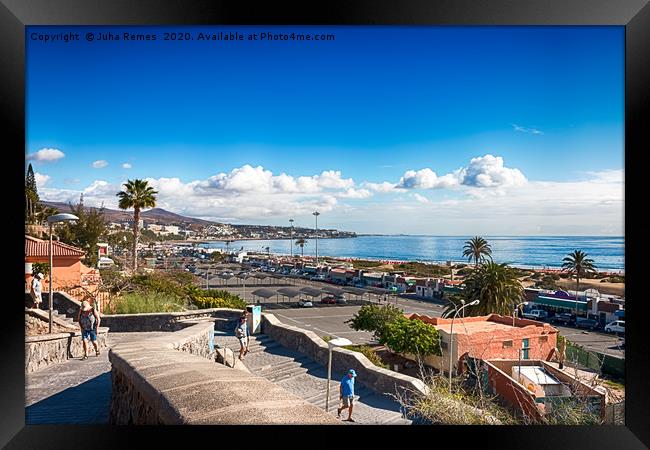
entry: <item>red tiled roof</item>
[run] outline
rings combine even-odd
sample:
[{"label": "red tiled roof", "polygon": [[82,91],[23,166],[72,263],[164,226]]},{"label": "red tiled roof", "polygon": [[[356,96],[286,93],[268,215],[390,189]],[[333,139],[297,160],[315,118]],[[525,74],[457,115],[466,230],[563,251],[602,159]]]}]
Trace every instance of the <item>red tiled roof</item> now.
[{"label": "red tiled roof", "polygon": [[[25,235],[25,257],[49,257],[49,241],[39,239]],[[53,241],[52,249],[53,251],[53,256],[84,256],[85,252],[81,249],[73,246],[56,241]]]}]

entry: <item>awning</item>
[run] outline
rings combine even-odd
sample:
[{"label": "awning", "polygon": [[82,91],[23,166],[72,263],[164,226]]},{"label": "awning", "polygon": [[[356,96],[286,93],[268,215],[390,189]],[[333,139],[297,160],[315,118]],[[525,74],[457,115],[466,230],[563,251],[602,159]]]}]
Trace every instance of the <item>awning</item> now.
[{"label": "awning", "polygon": [[321,295],[323,292],[322,290],[309,287],[305,287],[300,289],[300,292],[303,293],[308,296],[313,297]]},{"label": "awning", "polygon": [[587,302],[555,298],[542,296],[538,296],[533,302],[533,303],[546,306],[566,309],[575,311],[575,310],[587,312],[588,311]]},{"label": "awning", "polygon": [[626,310],[622,309],[614,312],[614,315],[619,318],[624,319],[625,317],[625,311]]},{"label": "awning", "polygon": [[251,292],[252,295],[262,297],[266,299],[276,295],[277,293],[275,290],[267,288],[262,288]]},{"label": "awning", "polygon": [[285,296],[291,298],[298,296],[301,294],[301,290],[297,288],[292,288],[288,287],[286,288],[282,288],[277,290],[277,293],[283,296]]},{"label": "awning", "polygon": [[365,294],[366,292],[366,290],[364,289],[352,287],[344,287],[341,289],[345,292],[355,295],[361,296]]},{"label": "awning", "polygon": [[346,292],[344,290],[333,286],[325,286],[320,289],[324,292],[326,292],[335,295],[342,295]]},{"label": "awning", "polygon": [[367,291],[373,293],[373,294],[382,295],[390,293],[391,292],[387,289],[376,287],[371,287],[373,286],[365,288]]}]

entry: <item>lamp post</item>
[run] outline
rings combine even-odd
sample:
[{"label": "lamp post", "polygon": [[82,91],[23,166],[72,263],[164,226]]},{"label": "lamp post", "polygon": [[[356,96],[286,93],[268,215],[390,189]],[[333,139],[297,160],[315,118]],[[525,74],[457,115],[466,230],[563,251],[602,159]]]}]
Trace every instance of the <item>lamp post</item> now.
[{"label": "lamp post", "polygon": [[453,328],[454,320],[460,311],[469,306],[477,305],[481,302],[477,299],[465,305],[458,309],[455,309],[455,313],[452,319],[450,330],[450,334],[449,357],[449,391],[451,394],[452,379],[453,347]]},{"label": "lamp post", "polygon": [[209,290],[209,277],[210,267],[208,264],[208,267],[206,269],[206,290]]},{"label": "lamp post", "polygon": [[317,211],[316,211],[312,213],[315,217],[316,235],[316,242],[315,246],[316,258],[316,266],[318,269],[318,220],[317,222],[318,216],[321,214]]},{"label": "lamp post", "polygon": [[327,413],[329,410],[330,384],[331,374],[332,356],[332,352],[334,347],[340,347],[353,344],[350,340],[343,338],[337,338],[329,341],[328,344],[329,353],[328,354],[328,376],[327,381],[326,400],[326,404],[325,408]]},{"label": "lamp post", "polygon": [[290,226],[290,256],[292,260],[293,254],[293,250],[292,252],[293,246],[293,225],[294,219],[290,218],[289,221],[291,225]]},{"label": "lamp post", "polygon": [[53,298],[53,253],[52,249],[53,243],[53,224],[56,223],[68,221],[75,221],[80,219],[72,214],[63,213],[50,216],[46,219],[49,225],[49,291],[48,299],[49,307],[49,333],[52,334],[52,320]]},{"label": "lamp post", "polygon": [[515,325],[515,317],[517,316],[517,312],[520,307],[524,305],[528,305],[529,302],[527,300],[516,305],[513,311],[513,328]]}]

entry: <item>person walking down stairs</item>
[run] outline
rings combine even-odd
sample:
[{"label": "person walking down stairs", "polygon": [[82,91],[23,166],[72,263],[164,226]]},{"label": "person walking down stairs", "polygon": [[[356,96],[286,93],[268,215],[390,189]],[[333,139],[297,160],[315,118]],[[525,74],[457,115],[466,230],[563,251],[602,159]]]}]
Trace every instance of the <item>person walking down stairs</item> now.
[{"label": "person walking down stairs", "polygon": [[248,353],[249,339],[247,327],[246,316],[245,312],[240,318],[237,325],[235,329],[235,335],[239,341],[240,345],[239,360],[243,360],[244,356]]},{"label": "person walking down stairs", "polygon": [[87,340],[91,341],[97,356],[101,355],[97,343],[97,331],[99,327],[100,319],[99,315],[95,309],[91,307],[88,301],[83,301],[79,312],[78,321],[80,325],[82,333],[82,338],[84,355],[82,360],[87,360]]}]

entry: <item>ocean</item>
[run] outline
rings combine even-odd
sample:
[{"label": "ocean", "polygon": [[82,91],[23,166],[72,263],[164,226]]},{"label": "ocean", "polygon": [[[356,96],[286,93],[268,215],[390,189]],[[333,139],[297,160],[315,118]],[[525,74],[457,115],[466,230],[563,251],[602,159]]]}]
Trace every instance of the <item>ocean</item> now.
[{"label": "ocean", "polygon": [[[581,250],[591,258],[599,271],[609,271],[620,272],[624,271],[624,237],[555,236],[551,237],[519,236],[484,236],[492,248],[492,257],[495,262],[508,264],[516,267],[535,268],[560,268],[564,257],[574,250]],[[353,238],[333,239],[318,239],[318,255],[369,259],[432,262],[443,263],[447,261],[468,262],[462,256],[464,243],[472,237],[468,236],[382,235],[370,235]],[[266,252],[267,245],[273,254],[290,254],[290,240],[243,240],[231,242],[230,247],[231,251],[242,247],[247,251]],[[304,249],[304,256],[315,256],[315,239],[307,239]],[[216,241],[201,245],[208,248],[226,248],[225,243]],[[301,254],[300,247],[294,245],[293,254]]]}]

